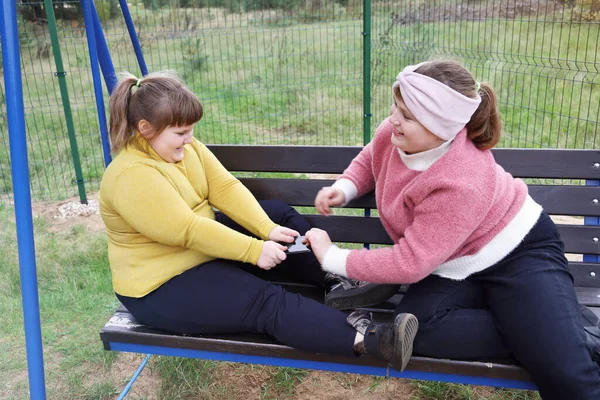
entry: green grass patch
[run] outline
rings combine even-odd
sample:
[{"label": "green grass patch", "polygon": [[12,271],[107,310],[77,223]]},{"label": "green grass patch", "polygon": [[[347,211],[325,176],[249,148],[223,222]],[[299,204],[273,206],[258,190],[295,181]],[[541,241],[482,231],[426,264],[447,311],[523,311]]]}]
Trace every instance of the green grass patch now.
[{"label": "green grass patch", "polygon": [[497,388],[492,388],[430,381],[415,381],[413,385],[415,389],[410,398],[416,400],[437,400],[441,399],[448,400],[539,400],[541,399],[538,393],[534,391],[512,390]]},{"label": "green grass patch", "polygon": [[[326,1],[307,18],[308,9],[236,12],[223,8],[147,8],[140,2],[133,2],[131,10],[150,70],[176,69],[198,95],[205,106],[205,117],[197,127],[196,137],[207,143],[358,145],[363,143],[363,25],[354,1],[344,7]],[[392,10],[384,3],[377,3],[373,10],[371,72],[371,133],[389,111],[391,83],[404,65],[440,56],[456,57],[469,68],[478,80],[489,82],[496,88],[506,135],[499,145],[507,147],[597,148],[598,105],[600,101],[599,76],[590,66],[594,64],[600,25],[593,23],[575,23],[560,13],[526,18],[442,21],[426,19],[426,14],[411,14],[413,7],[405,6]],[[44,27],[21,21],[24,91],[33,195],[39,199],[63,199],[77,194],[72,157],[52,58],[38,49],[49,41]],[[59,21],[59,33],[77,140],[87,190],[97,190],[104,166],[85,34],[80,25]],[[134,54],[122,19],[112,19],[104,25],[115,68],[139,74]],[[0,151],[0,195],[12,192],[7,151]],[[8,148],[6,128],[0,117],[0,142]],[[414,7],[428,3],[415,1]],[[399,18],[410,18],[400,24]]]},{"label": "green grass patch", "polygon": [[[118,304],[112,290],[106,251],[106,238],[104,234],[92,234],[83,227],[75,226],[65,232],[50,232],[48,223],[42,219],[34,219],[38,287],[47,390],[49,398],[74,399],[100,399],[114,393],[119,384],[111,378],[109,372],[117,354],[104,351],[98,335],[100,329]],[[7,398],[12,399],[27,398],[27,383],[19,272],[13,210],[8,207],[0,207],[0,317],[2,333],[0,343],[4,355],[0,370],[0,380],[11,388]]]}]

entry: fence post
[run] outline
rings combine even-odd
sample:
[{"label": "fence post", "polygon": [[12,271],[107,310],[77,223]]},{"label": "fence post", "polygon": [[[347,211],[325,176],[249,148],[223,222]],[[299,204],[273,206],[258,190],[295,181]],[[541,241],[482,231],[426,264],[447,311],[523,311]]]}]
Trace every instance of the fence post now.
[{"label": "fence post", "polygon": [[87,204],[87,200],[77,141],[74,128],[70,104],[69,95],[66,82],[66,73],[64,69],[57,31],[55,14],[51,0],[44,0],[45,9],[46,13],[54,57],[56,68],[55,76],[57,76],[59,84],[63,106],[68,134],[72,157],[73,161],[80,200],[82,204]]},{"label": "fence post", "polygon": [[371,118],[371,90],[370,86],[371,76],[371,0],[363,0],[363,83],[363,144],[365,145],[370,142]]},{"label": "fence post", "polygon": [[[371,0],[363,0],[363,76],[363,145],[367,145],[370,141],[371,121],[372,114],[371,113],[371,50]],[[370,209],[365,207],[364,214],[366,216],[370,216]],[[364,243],[364,247],[368,249],[370,247],[368,243]]]}]

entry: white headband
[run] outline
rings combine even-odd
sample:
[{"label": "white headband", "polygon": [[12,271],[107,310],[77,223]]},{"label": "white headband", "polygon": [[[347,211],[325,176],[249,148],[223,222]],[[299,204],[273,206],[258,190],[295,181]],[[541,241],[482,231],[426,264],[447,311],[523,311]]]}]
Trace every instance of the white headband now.
[{"label": "white headband", "polygon": [[402,99],[408,109],[421,124],[431,132],[445,141],[453,139],[469,121],[481,102],[481,98],[478,93],[476,98],[470,98],[452,89],[448,86],[430,77],[414,72],[418,68],[425,63],[408,66],[399,73],[393,87],[399,86]]}]

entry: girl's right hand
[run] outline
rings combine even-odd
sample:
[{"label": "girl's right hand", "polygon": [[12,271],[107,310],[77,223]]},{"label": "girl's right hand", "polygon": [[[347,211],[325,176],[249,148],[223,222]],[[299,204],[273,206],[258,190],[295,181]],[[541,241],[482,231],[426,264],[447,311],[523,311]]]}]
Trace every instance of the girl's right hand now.
[{"label": "girl's right hand", "polygon": [[345,201],[345,195],[343,191],[339,189],[331,187],[323,187],[318,193],[315,199],[315,206],[318,212],[322,215],[327,216],[332,214],[330,207],[333,206],[338,206],[342,205]]},{"label": "girl's right hand", "polygon": [[273,241],[268,240],[264,242],[262,250],[256,265],[262,269],[268,270],[274,267],[279,264],[286,259],[287,255],[286,256],[285,250],[287,250],[287,247]]}]

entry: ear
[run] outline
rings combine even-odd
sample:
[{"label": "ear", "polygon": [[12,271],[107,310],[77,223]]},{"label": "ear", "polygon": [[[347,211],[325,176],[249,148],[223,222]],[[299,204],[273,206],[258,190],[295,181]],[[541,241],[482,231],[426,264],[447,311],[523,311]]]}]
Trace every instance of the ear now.
[{"label": "ear", "polygon": [[148,120],[143,119],[139,121],[138,126],[138,130],[142,136],[146,138],[150,137],[153,132],[153,130],[151,125]]}]

